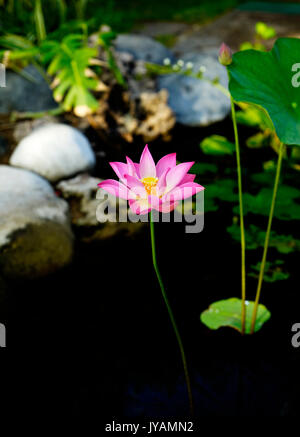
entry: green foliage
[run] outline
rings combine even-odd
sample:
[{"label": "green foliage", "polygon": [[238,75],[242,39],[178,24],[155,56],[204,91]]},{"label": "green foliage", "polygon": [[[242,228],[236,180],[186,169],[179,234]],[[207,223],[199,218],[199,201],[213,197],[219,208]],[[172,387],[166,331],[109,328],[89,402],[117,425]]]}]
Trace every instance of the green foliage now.
[{"label": "green foliage", "polygon": [[97,49],[83,46],[84,37],[79,35],[69,35],[60,42],[54,41],[45,41],[41,47],[42,60],[45,65],[49,63],[48,74],[55,77],[54,96],[55,100],[59,102],[63,101],[62,105],[65,110],[69,111],[74,107],[74,113],[79,116],[83,116],[92,111],[97,109],[98,103],[89,90],[96,90],[99,82],[95,77],[87,77],[86,71],[91,65],[91,61],[97,54]]},{"label": "green foliage", "polygon": [[253,135],[246,140],[246,145],[250,148],[259,148],[272,145],[275,150],[279,147],[279,140],[277,136],[272,122],[267,112],[262,108],[256,105],[240,102],[238,106],[242,109],[236,113],[237,122],[244,125],[257,128],[261,131],[254,135]]},{"label": "green foliage", "polygon": [[229,202],[238,202],[238,197],[235,191],[236,186],[236,182],[232,179],[220,179],[213,183],[205,185],[205,211],[207,212],[218,211],[218,205],[220,201]]},{"label": "green foliage", "polygon": [[200,144],[200,146],[202,150],[205,154],[214,155],[225,155],[227,154],[232,155],[235,150],[235,146],[232,142],[228,141],[225,137],[217,135],[212,135],[212,136],[205,138]]},{"label": "green foliage", "polygon": [[116,38],[116,33],[111,31],[106,31],[102,32],[100,31],[98,38],[98,43],[104,48],[105,52],[106,52],[108,65],[112,72],[113,72],[118,83],[124,87],[126,87],[126,83],[118,66],[113,55],[111,48],[112,41]]},{"label": "green foliage", "polygon": [[252,49],[261,51],[265,51],[266,49],[263,43],[265,41],[275,37],[276,33],[275,29],[270,26],[269,26],[263,22],[257,22],[255,28],[255,30],[254,43],[249,42],[245,42],[240,45],[240,50],[242,51]]},{"label": "green foliage", "polygon": [[241,124],[253,127],[257,127],[263,131],[268,130],[266,129],[275,130],[271,120],[266,111],[262,108],[254,104],[239,103],[239,105],[242,110],[237,112],[236,115],[237,122]]},{"label": "green foliage", "polygon": [[289,163],[293,168],[299,171],[300,169],[300,148],[296,146],[294,147],[292,147],[290,156]]},{"label": "green foliage", "polygon": [[157,41],[169,48],[171,48],[175,45],[177,38],[177,36],[173,34],[164,34],[160,35],[157,35],[155,38]]},{"label": "green foliage", "polygon": [[39,43],[41,43],[46,37],[46,30],[42,8],[42,4],[41,0],[35,0],[34,11],[34,20],[36,28],[36,36]]},{"label": "green foliage", "polygon": [[[289,273],[284,271],[283,269],[284,261],[280,260],[277,260],[273,262],[266,262],[265,269],[264,277],[264,281],[271,283],[281,280],[285,280],[289,278],[290,274]],[[251,265],[252,272],[248,272],[248,276],[253,277],[256,279],[258,279],[261,266],[260,262],[255,265]]]},{"label": "green foliage", "polygon": [[260,185],[267,186],[271,187],[273,185],[274,181],[275,174],[275,170],[274,165],[275,167],[274,161],[269,161],[265,163],[264,164],[264,171],[259,173],[254,173],[250,176],[252,180],[256,183]]},{"label": "green foliage", "polygon": [[270,145],[269,144],[269,135],[267,135],[263,132],[260,132],[250,137],[246,140],[246,145],[250,148],[255,149]]},{"label": "green foliage", "polygon": [[[300,191],[293,187],[286,185],[279,186],[274,215],[277,219],[284,220],[300,220],[300,205],[298,202]],[[270,200],[272,196],[272,188],[263,188],[255,195],[246,192],[243,197],[244,199],[244,214],[247,215],[248,213],[257,214],[268,216],[270,208]],[[235,206],[233,210],[236,215],[238,212],[238,208]]]},{"label": "green foliage", "polygon": [[293,87],[292,82],[293,73],[291,69],[294,64],[299,63],[300,40],[296,38],[281,38],[276,41],[272,50],[265,53],[253,50],[249,50],[236,53],[233,56],[233,62],[228,67],[230,75],[229,89],[234,99],[239,102],[254,103],[264,108],[268,113],[274,125],[277,134],[280,140],[285,144],[296,145],[300,145],[300,87]]},{"label": "green foliage", "polygon": [[[158,20],[163,21],[197,22],[203,23],[219,14],[224,13],[227,9],[235,7],[241,0],[218,0],[216,3],[209,0],[187,0],[184,2],[176,2],[173,0],[153,0],[150,2],[147,0],[135,0],[102,2],[104,3],[100,4],[95,0],[90,2],[90,8],[93,4],[97,5],[96,11],[97,15],[101,15],[105,17],[107,24],[111,25],[119,31],[126,31],[135,24]],[[110,7],[110,11],[107,10],[106,2]]]},{"label": "green foliage", "polygon": [[87,23],[83,21],[79,20],[71,20],[69,21],[63,22],[60,26],[50,33],[48,33],[48,39],[51,40],[61,41],[63,38],[71,34],[78,34],[83,35],[87,38],[91,31]]},{"label": "green foliage", "polygon": [[[215,330],[224,327],[230,327],[241,332],[241,317],[242,303],[240,299],[236,298],[230,298],[230,299],[218,301],[210,305],[208,309],[203,312],[200,317],[201,321],[210,329]],[[263,304],[259,304],[258,309],[254,332],[256,332],[260,330],[264,323],[268,321],[271,316],[271,314]],[[246,310],[245,333],[250,335],[252,315],[254,307],[254,302],[250,301],[246,301]]]},{"label": "green foliage", "polygon": [[[19,71],[29,62],[33,63],[39,67],[46,67],[49,75],[54,78],[53,85],[53,95],[56,102],[61,102],[62,108],[66,111],[74,110],[75,115],[84,116],[98,108],[98,103],[92,92],[97,91],[102,87],[99,77],[102,71],[97,60],[99,44],[103,47],[107,58],[107,66],[114,74],[119,84],[126,86],[125,81],[115,61],[110,45],[117,34],[109,30],[98,32],[96,42],[93,47],[89,46],[87,30],[84,25],[77,22],[72,24],[77,33],[67,33],[68,26],[63,26],[62,30],[50,35],[38,45],[30,40],[20,36],[8,34],[0,38],[0,47],[3,47],[0,54],[7,67]],[[44,38],[41,31],[40,38]]]},{"label": "green foliage", "polygon": [[195,163],[192,167],[190,171],[190,172],[194,174],[201,175],[209,173],[217,173],[218,169],[216,165],[211,163],[202,162],[200,163]]},{"label": "green foliage", "polygon": [[16,66],[23,66],[30,61],[38,58],[39,54],[39,49],[34,45],[32,41],[24,37],[12,34],[8,34],[0,37],[0,47],[2,48],[0,51],[0,56],[6,65],[10,66],[14,64]]},{"label": "green foliage", "polygon": [[76,14],[78,18],[83,20],[85,17],[86,10],[88,2],[88,0],[75,0],[75,6]]},{"label": "green foliage", "polygon": [[[223,13],[229,8],[233,8],[243,0],[221,0],[214,2],[207,0],[187,0],[184,2],[174,2],[174,0],[167,0],[163,1],[157,0],[150,2],[146,0],[128,0],[124,1],[112,0],[41,0],[44,15],[47,15],[46,24],[46,30],[48,34],[57,28],[57,24],[61,24],[66,21],[77,19],[83,20],[88,23],[90,31],[97,31],[101,24],[106,24],[112,27],[119,32],[127,32],[135,25],[149,21],[164,20],[169,21],[173,20],[178,21],[198,22],[203,23],[219,14]],[[6,31],[12,33],[27,34],[34,28],[33,17],[33,13],[35,0],[3,0],[4,5],[0,10],[0,21],[5,22]]]},{"label": "green foliage", "polygon": [[[295,251],[300,251],[300,240],[296,239],[291,235],[278,234],[274,231],[271,231],[270,238],[269,247],[275,248],[279,253],[283,254],[287,254],[291,253]],[[265,239],[265,231],[255,225],[251,224],[248,229],[245,230],[246,250],[253,250],[258,248],[263,247]],[[235,241],[240,242],[240,229],[237,223],[233,223],[230,227],[227,227],[227,231]]]},{"label": "green foliage", "polygon": [[256,25],[256,35],[265,40],[267,40],[275,37],[276,36],[276,32],[275,29],[270,26],[269,26],[263,22],[257,22]]}]

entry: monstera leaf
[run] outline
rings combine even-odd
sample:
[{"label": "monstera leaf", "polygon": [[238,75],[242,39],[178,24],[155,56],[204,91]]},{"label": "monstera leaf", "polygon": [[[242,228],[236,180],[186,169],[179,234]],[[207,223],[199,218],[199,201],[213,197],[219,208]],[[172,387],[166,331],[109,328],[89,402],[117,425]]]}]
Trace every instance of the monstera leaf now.
[{"label": "monstera leaf", "polygon": [[254,50],[248,50],[239,52],[233,55],[233,62],[228,67],[230,75],[229,87],[231,94],[235,101],[257,104],[266,110],[272,121],[279,139],[286,144],[300,145],[300,39],[292,38],[280,38],[275,43],[273,49],[269,52],[261,52]]}]

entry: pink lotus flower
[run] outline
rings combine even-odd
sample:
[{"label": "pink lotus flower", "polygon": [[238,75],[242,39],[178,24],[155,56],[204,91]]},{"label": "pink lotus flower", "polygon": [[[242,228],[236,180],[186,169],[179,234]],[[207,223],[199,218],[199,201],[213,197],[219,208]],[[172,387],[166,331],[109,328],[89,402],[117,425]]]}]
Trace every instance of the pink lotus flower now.
[{"label": "pink lotus flower", "polygon": [[110,162],[111,166],[119,178],[119,182],[112,179],[105,180],[97,185],[114,196],[129,200],[129,205],[132,211],[136,214],[145,214],[154,209],[163,212],[170,212],[177,206],[179,201],[189,197],[205,189],[194,181],[195,175],[187,173],[195,162],[187,162],[176,165],[176,153],[169,154],[160,159],[156,165],[149,150],[147,145],[146,145],[141,156],[140,163],[134,163],[130,158],[126,157],[127,163],[115,162]]}]

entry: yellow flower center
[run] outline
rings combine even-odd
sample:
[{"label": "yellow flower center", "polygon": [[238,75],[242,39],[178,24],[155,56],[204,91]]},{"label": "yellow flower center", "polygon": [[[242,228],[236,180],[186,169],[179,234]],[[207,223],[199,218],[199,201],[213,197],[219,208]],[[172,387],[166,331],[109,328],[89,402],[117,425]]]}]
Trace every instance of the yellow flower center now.
[{"label": "yellow flower center", "polygon": [[158,180],[158,178],[154,177],[146,177],[142,179],[141,180],[141,181],[143,184],[148,195],[156,195],[156,187]]}]

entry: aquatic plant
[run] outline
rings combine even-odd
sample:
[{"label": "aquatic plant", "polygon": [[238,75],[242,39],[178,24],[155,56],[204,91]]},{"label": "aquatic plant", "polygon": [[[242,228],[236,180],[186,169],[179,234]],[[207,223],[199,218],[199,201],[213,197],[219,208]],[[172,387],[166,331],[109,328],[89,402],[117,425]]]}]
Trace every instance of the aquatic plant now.
[{"label": "aquatic plant", "polygon": [[191,413],[193,413],[193,401],[189,375],[183,343],[169,302],[158,266],[156,252],[156,247],[153,216],[151,210],[156,210],[162,212],[170,212],[177,206],[179,201],[189,197],[203,190],[204,187],[194,182],[195,175],[187,173],[195,162],[187,162],[176,165],[176,153],[166,155],[159,160],[156,165],[150,152],[147,145],[146,145],[142,153],[139,163],[134,163],[130,158],[126,157],[126,163],[118,162],[109,162],[118,177],[119,181],[112,179],[105,180],[98,184],[98,186],[114,196],[127,200],[131,209],[135,214],[142,215],[149,213],[150,224],[152,255],[153,265],[159,284],[177,340],[179,346],[185,374]]},{"label": "aquatic plant", "polygon": [[[233,55],[231,63],[227,65],[229,76],[229,87],[233,108],[234,102],[243,102],[256,105],[265,111],[273,125],[279,140],[278,157],[276,168],[274,185],[273,189],[261,263],[254,268],[259,271],[255,302],[249,306],[246,316],[246,333],[252,333],[261,328],[262,323],[258,323],[258,316],[261,306],[259,304],[262,286],[267,265],[267,256],[270,239],[272,235],[271,230],[280,179],[280,175],[283,157],[287,145],[300,145],[300,88],[299,73],[300,65],[299,60],[300,40],[295,38],[280,38],[275,43],[273,49],[269,52],[263,52],[255,50],[249,50],[241,51]],[[214,321],[216,305],[219,311],[227,312],[222,323],[217,326],[227,326],[238,327],[232,325],[230,321],[231,314],[224,306],[224,300],[214,304],[214,311],[206,310],[201,316],[202,321],[210,327],[216,330],[216,325]],[[265,209],[265,195],[259,193],[254,199],[258,208]],[[242,222],[240,222],[242,245],[245,249],[245,235],[242,229]],[[243,317],[244,299],[242,299],[241,328],[242,333]],[[276,276],[265,277],[270,280],[278,280],[278,271]],[[233,111],[233,119],[235,127],[235,136],[237,141],[237,132],[234,113]],[[280,280],[287,276],[280,273]],[[256,200],[260,195],[264,202]],[[291,187],[287,192],[291,195]],[[250,317],[251,323],[247,323]],[[264,306],[263,311],[267,311]]]},{"label": "aquatic plant", "polygon": [[146,145],[141,156],[140,163],[138,164],[133,163],[131,159],[127,157],[127,163],[115,162],[109,163],[120,180],[120,182],[110,179],[102,182],[98,185],[111,194],[129,200],[129,205],[133,212],[137,214],[145,214],[154,209],[161,212],[170,212],[178,205],[178,201],[191,196],[203,190],[202,186],[194,182],[195,175],[187,173],[195,162],[180,163],[176,166],[176,153],[166,155],[155,164],[147,145]]}]

